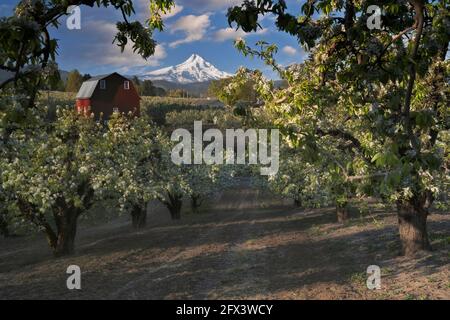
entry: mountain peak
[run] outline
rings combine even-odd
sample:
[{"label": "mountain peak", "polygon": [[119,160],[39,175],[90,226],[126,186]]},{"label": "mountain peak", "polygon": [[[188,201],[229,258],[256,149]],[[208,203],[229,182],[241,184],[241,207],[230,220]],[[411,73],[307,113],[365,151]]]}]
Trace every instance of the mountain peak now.
[{"label": "mountain peak", "polygon": [[195,54],[193,54],[185,61],[204,61],[204,59],[199,55],[194,53]]},{"label": "mountain peak", "polygon": [[218,69],[210,63],[206,61],[199,55],[194,53],[187,60],[180,64],[149,72],[140,76],[142,79],[157,80],[164,80],[179,83],[188,83],[203,82],[225,78],[232,76],[232,75]]},{"label": "mountain peak", "polygon": [[179,65],[177,66],[188,65],[194,65],[198,67],[199,68],[203,68],[211,66],[211,64],[205,61],[200,55],[196,54],[192,54],[188,59]]}]

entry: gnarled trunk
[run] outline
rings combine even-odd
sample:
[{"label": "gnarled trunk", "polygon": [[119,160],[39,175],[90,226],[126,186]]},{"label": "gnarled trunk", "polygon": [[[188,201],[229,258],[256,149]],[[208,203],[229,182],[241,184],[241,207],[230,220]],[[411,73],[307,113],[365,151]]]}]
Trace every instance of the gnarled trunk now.
[{"label": "gnarled trunk", "polygon": [[192,195],[191,198],[191,208],[193,213],[198,213],[200,207],[202,203],[200,196],[196,195]]},{"label": "gnarled trunk", "polygon": [[349,215],[348,204],[347,202],[345,203],[336,203],[336,209],[337,219],[339,223],[343,223],[349,219]]},{"label": "gnarled trunk", "polygon": [[141,229],[145,227],[146,225],[147,212],[146,207],[144,208],[139,207],[141,206],[134,206],[131,212],[132,221],[132,225],[134,229]]},{"label": "gnarled trunk", "polygon": [[43,229],[48,241],[49,245],[52,249],[56,257],[73,254],[75,245],[75,240],[77,229],[77,219],[83,212],[91,208],[94,202],[94,190],[87,180],[78,186],[78,195],[83,198],[83,209],[75,207],[73,203],[68,203],[64,197],[57,197],[55,204],[52,208],[54,221],[56,226],[56,232],[44,215],[37,214],[38,208],[32,203],[26,201],[22,198],[18,196],[17,203],[19,208],[24,217],[28,218],[31,222]]},{"label": "gnarled trunk", "polygon": [[171,218],[174,220],[180,220],[181,218],[181,210],[182,202],[180,201],[175,201],[177,202],[169,206],[169,210],[171,215]]},{"label": "gnarled trunk", "polygon": [[55,216],[56,226],[57,224],[57,232],[56,239],[51,240],[52,235],[47,234],[50,244],[53,248],[54,255],[58,257],[61,256],[73,254],[75,250],[75,240],[77,229],[77,220],[79,215],[78,210],[74,209],[67,209],[63,214]]},{"label": "gnarled trunk", "polygon": [[427,230],[427,225],[428,209],[426,203],[427,202],[426,197],[416,197],[408,201],[399,201],[397,204],[397,208],[399,227],[399,232],[402,249],[402,254],[408,256],[412,256],[418,252],[424,250],[431,250]]},{"label": "gnarled trunk", "polygon": [[165,203],[170,212],[172,220],[180,220],[181,218],[182,198],[182,196],[169,194],[168,193],[169,201]]}]

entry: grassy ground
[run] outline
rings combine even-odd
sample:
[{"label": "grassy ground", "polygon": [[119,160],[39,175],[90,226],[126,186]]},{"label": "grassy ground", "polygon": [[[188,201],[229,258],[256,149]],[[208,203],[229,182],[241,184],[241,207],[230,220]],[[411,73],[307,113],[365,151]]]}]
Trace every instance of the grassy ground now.
[{"label": "grassy ground", "polygon": [[[302,210],[267,201],[268,195],[248,188],[223,194],[218,200],[219,206],[196,215],[187,215],[179,222],[169,221],[167,212],[159,206],[151,207],[148,227],[138,232],[130,230],[129,222],[126,217],[102,226],[82,228],[77,239],[77,254],[71,257],[56,259],[52,257],[42,237],[0,240],[0,298],[73,299],[95,298],[102,299],[175,299],[179,298],[196,299],[254,299],[450,299],[449,249],[450,245],[450,214],[432,214],[429,219],[429,230],[435,251],[419,255],[415,260],[398,257],[398,240],[395,214],[375,206],[363,215],[356,214],[347,225],[336,224],[333,209]],[[80,265],[82,272],[82,291],[70,291],[66,289],[66,267],[72,264]],[[366,286],[366,270],[369,265],[379,265],[382,271],[381,290],[368,290]]]},{"label": "grassy ground", "polygon": [[[222,104],[215,99],[199,98],[184,98],[162,97],[158,97],[142,96],[141,98],[143,104],[156,105],[172,105],[195,106],[222,106]],[[47,91],[46,91],[41,91],[40,94],[39,100],[44,103],[49,100],[56,101],[71,101],[75,104],[76,96],[76,92]]]}]

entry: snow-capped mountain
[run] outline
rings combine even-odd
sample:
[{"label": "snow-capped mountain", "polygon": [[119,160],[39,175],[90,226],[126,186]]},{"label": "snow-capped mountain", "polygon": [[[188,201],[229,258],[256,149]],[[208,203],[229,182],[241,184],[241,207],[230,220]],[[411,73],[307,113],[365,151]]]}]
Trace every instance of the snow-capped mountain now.
[{"label": "snow-capped mountain", "polygon": [[175,66],[168,67],[142,74],[139,77],[145,80],[163,80],[182,84],[202,82],[230,77],[233,75],[219,70],[210,63],[206,61],[200,56],[196,54],[194,54],[184,62]]}]

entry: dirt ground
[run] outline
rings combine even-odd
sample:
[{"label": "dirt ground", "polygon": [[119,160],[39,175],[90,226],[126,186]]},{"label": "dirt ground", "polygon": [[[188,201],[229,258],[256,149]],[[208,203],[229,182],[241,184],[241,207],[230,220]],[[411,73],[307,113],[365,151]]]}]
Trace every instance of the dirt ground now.
[{"label": "dirt ground", "polygon": [[[268,202],[269,195],[248,189],[225,193],[218,199],[221,206],[195,215],[185,215],[181,221],[173,222],[168,219],[169,214],[159,207],[151,207],[148,226],[140,231],[132,231],[126,217],[99,227],[81,227],[77,240],[77,252],[74,256],[57,259],[53,258],[42,235],[25,238],[0,240],[0,299],[450,299],[450,214],[432,214],[429,218],[429,230],[434,251],[412,259],[400,258],[395,214],[375,206],[364,214],[354,213],[351,221],[344,225],[336,223],[333,208],[303,210]],[[69,291],[66,287],[66,270],[69,265],[79,265],[82,271],[82,290]],[[379,265],[382,272],[381,290],[369,290],[366,286],[366,270],[369,265]]]}]

